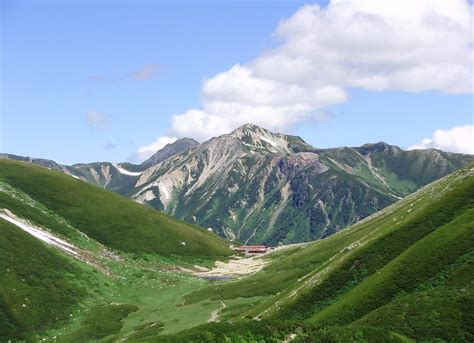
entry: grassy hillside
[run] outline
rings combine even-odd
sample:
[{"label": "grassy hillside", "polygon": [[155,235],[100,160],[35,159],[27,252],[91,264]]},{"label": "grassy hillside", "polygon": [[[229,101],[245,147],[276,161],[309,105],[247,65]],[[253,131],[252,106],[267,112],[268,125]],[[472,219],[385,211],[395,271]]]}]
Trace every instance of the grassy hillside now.
[{"label": "grassy hillside", "polygon": [[12,224],[0,219],[0,341],[6,341],[10,339],[26,339],[31,332],[41,330],[52,325],[58,325],[69,317],[70,311],[76,307],[79,301],[85,298],[92,279],[92,273],[84,270],[64,256],[51,249],[30,235],[20,230]]},{"label": "grassy hillside", "polygon": [[[186,296],[187,303],[193,303],[204,298],[217,299],[222,295],[227,305],[220,318],[235,321],[234,327],[224,329],[225,324],[209,325],[182,333],[178,336],[167,336],[162,339],[185,338],[189,341],[206,341],[201,334],[208,331],[208,337],[246,337],[266,331],[271,338],[298,334],[296,341],[396,341],[423,340],[472,341],[474,331],[472,314],[474,309],[473,289],[474,263],[474,166],[471,165],[426,187],[414,194],[357,224],[327,239],[269,256],[273,261],[263,271],[244,279],[217,284]],[[259,325],[246,320],[257,317],[264,319]]]},{"label": "grassy hillside", "polygon": [[[140,254],[155,253],[166,256],[176,255],[197,258],[211,258],[230,255],[230,251],[225,241],[203,229],[177,220],[111,192],[99,188],[66,175],[30,164],[4,159],[0,159],[0,182],[4,182],[16,189],[25,193],[34,200],[66,220],[71,225],[91,238],[107,246],[120,251]],[[27,215],[25,206],[12,208],[8,208],[20,216]],[[48,228],[52,230],[59,229],[56,225]],[[62,231],[61,233],[67,236],[69,233]],[[31,213],[35,211],[28,209]]]},{"label": "grassy hillside", "polygon": [[0,219],[0,342],[24,340],[31,341],[85,342],[91,340],[108,341],[135,335],[143,335],[142,330],[148,333],[174,332],[205,323],[215,307],[214,303],[208,302],[182,308],[181,304],[183,295],[207,285],[208,281],[175,272],[183,261],[152,255],[148,255],[141,258],[128,254],[114,255],[104,255],[103,250],[92,241],[74,241],[83,248],[88,248],[88,253],[95,265],[86,264],[45,244],[12,224]]},{"label": "grassy hillside", "polygon": [[[380,294],[373,301],[384,301],[382,293],[386,291],[388,297],[393,296],[403,290],[408,291],[425,277],[436,273],[438,268],[450,263],[452,259],[456,259],[458,253],[466,253],[471,247],[473,242],[469,237],[469,228],[472,228],[474,208],[474,178],[471,177],[460,184],[424,209],[406,218],[404,223],[394,230],[379,238],[373,239],[347,257],[338,265],[333,266],[330,274],[298,300],[278,315],[282,317],[286,317],[304,319],[323,309],[357,285],[359,289],[368,291],[370,283],[365,279],[370,276],[381,277],[385,270],[390,270],[392,280],[387,280],[376,290],[369,290],[375,294]],[[327,321],[333,323],[344,323],[345,316],[351,316],[346,308],[343,316],[338,310],[338,322]],[[412,250],[414,255],[410,259],[400,260],[398,267],[394,271],[396,261],[408,255]],[[361,309],[359,315],[365,310],[377,307],[380,303],[375,303]],[[449,257],[437,256],[438,250],[448,253]],[[392,220],[403,213],[397,212],[386,219]],[[441,235],[448,231],[452,236]],[[351,311],[354,310],[355,304],[351,303]],[[324,316],[324,311],[317,315]],[[369,297],[368,293],[361,297]],[[401,286],[402,281],[407,284]]]},{"label": "grassy hillside", "polygon": [[201,228],[179,221],[118,195],[60,173],[26,163],[0,159],[0,214],[12,213],[19,219],[74,245],[80,255],[73,256],[48,245],[4,219],[0,219],[0,341],[16,340],[38,341],[42,340],[71,342],[95,340],[107,340],[111,337],[131,335],[139,329],[148,328],[148,332],[174,331],[205,323],[214,307],[214,303],[198,304],[180,311],[179,304],[183,295],[207,285],[206,281],[178,272],[183,265],[189,268],[194,264],[210,265],[217,259],[225,258],[231,253],[227,242]]}]

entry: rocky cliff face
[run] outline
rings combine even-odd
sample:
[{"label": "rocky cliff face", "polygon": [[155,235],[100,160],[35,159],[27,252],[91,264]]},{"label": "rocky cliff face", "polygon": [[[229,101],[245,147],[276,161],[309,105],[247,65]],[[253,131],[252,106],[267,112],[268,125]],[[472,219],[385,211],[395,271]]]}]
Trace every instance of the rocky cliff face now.
[{"label": "rocky cliff face", "polygon": [[367,144],[361,147],[346,147],[330,149],[316,149],[306,143],[299,137],[273,133],[258,126],[247,124],[228,134],[217,137],[200,144],[190,141],[183,142],[183,146],[158,152],[143,165],[99,163],[75,165],[71,167],[62,167],[63,171],[124,195],[189,222],[201,225],[229,239],[250,243],[263,243],[270,244],[302,242],[326,237],[357,221],[370,215],[427,184],[448,174],[473,160],[474,156],[448,153],[436,150],[405,151],[385,143]]}]

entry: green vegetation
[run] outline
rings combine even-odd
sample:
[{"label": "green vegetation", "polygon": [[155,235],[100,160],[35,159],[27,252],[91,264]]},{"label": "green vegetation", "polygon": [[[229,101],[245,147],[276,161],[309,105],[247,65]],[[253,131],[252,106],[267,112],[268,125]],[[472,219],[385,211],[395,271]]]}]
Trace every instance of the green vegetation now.
[{"label": "green vegetation", "polygon": [[[71,319],[59,328],[40,333],[39,337],[44,338],[48,341],[55,337],[59,340],[65,342],[79,342],[88,341],[97,332],[101,332],[101,338],[96,337],[99,341],[108,342],[114,342],[123,339],[132,342],[139,339],[160,334],[170,334],[206,323],[213,311],[221,305],[217,302],[207,301],[194,304],[190,306],[183,306],[182,299],[184,295],[192,291],[206,286],[208,281],[162,269],[159,261],[150,257],[148,262],[142,259],[124,259],[120,261],[110,261],[107,266],[113,274],[109,276],[101,274],[96,274],[98,282],[90,289],[89,297],[82,302],[79,310],[72,313]],[[121,318],[117,320],[116,308],[121,310]],[[170,266],[175,268],[179,265],[174,264]],[[79,337],[90,337],[84,340]]]},{"label": "green vegetation", "polygon": [[83,320],[79,329],[73,332],[66,337],[63,337],[58,341],[63,342],[86,342],[95,339],[100,339],[119,332],[123,325],[122,320],[127,317],[129,313],[137,311],[138,307],[134,305],[120,304],[112,304],[110,305],[100,305],[92,307],[88,312]]},{"label": "green vegetation", "polygon": [[60,254],[53,249],[46,246],[35,238],[17,228],[13,225],[0,219],[0,341],[11,339],[19,340],[26,339],[33,333],[52,326],[58,326],[66,320],[77,305],[87,294],[87,289],[91,284],[93,278],[91,270],[87,271]]},{"label": "green vegetation", "polygon": [[[0,180],[22,191],[51,211],[60,216],[77,229],[100,243],[123,252],[139,253],[155,253],[165,256],[176,255],[212,259],[229,255],[230,251],[225,241],[203,229],[179,221],[118,195],[91,185],[66,175],[29,164],[0,158]],[[20,216],[25,213],[15,213]],[[56,226],[49,228],[54,230]]]},{"label": "green vegetation", "polygon": [[[441,268],[449,262],[449,258],[456,258],[458,253],[463,253],[470,248],[473,242],[469,237],[469,226],[474,219],[473,215],[474,211],[467,210],[474,207],[474,177],[458,186],[457,190],[448,193],[431,206],[413,216],[396,230],[387,234],[379,239],[374,239],[334,269],[331,274],[304,296],[291,306],[280,312],[279,318],[307,318],[327,306],[337,298],[374,273],[380,269],[424,237],[435,231],[435,235],[441,235],[441,232],[449,232],[453,237],[453,247],[449,246],[448,237],[442,236],[439,240],[427,239],[427,243],[417,249],[417,253],[411,260],[400,262],[400,268],[405,269],[417,266],[420,270],[413,270],[411,275],[416,275],[416,282],[420,282],[421,274],[431,275],[437,271],[432,268]],[[448,246],[453,250],[447,261],[436,259],[436,251],[431,248],[441,249],[434,244],[440,240],[444,252]],[[394,290],[388,291],[389,285],[386,283],[395,282],[391,279],[377,290],[373,290],[374,294],[379,294],[375,299],[380,302],[384,301],[381,293],[385,290],[390,294],[398,292]],[[393,274],[393,278],[399,278],[401,271],[395,270]],[[442,230],[436,230],[450,221],[454,221]],[[403,282],[410,283],[409,277],[405,276]],[[364,283],[361,287],[367,290],[368,284]],[[342,321],[343,316],[339,312],[338,320]],[[393,286],[401,287],[398,280]],[[422,263],[423,258],[427,258],[426,265]],[[349,311],[345,310],[343,315],[349,315]],[[465,235],[459,238],[455,233]],[[354,301],[350,306],[354,310]],[[367,296],[358,297],[358,299],[366,298]],[[446,253],[450,254],[451,250]]]},{"label": "green vegetation", "polygon": [[[411,339],[424,340],[471,341],[474,334],[472,323],[473,304],[474,256],[474,185],[473,166],[468,166],[356,225],[324,240],[267,256],[273,261],[263,271],[241,280],[222,282],[187,295],[185,299],[189,303],[204,299],[218,299],[221,293],[228,306],[222,316],[237,323],[256,317],[276,319],[284,323],[305,323],[318,333],[318,340],[325,336],[328,341],[388,341],[386,334],[393,340],[407,341]],[[384,339],[351,336],[362,329],[379,333]],[[227,334],[235,333],[245,340],[245,332],[230,328]],[[182,334],[191,337],[198,333],[191,330]],[[240,304],[249,303],[246,311]],[[252,297],[262,297],[253,302]],[[205,329],[216,335],[213,329]]]},{"label": "green vegetation", "polygon": [[395,331],[420,340],[433,340],[437,338],[447,341],[460,341],[471,342],[474,338],[473,321],[474,295],[472,287],[462,290],[458,289],[440,288],[428,291],[414,293],[393,301],[357,321],[353,325],[363,325],[383,328],[391,331]]},{"label": "green vegetation", "polygon": [[[7,162],[0,170],[0,206],[70,241],[83,250],[93,267],[47,246],[8,222],[0,220],[0,339],[72,342],[87,341],[110,342],[122,340],[132,342],[280,342],[288,339],[294,342],[390,342],[439,341],[470,342],[474,339],[474,165],[469,166],[426,187],[378,213],[326,239],[293,247],[264,256],[268,263],[262,271],[239,279],[209,282],[183,273],[180,267],[192,268],[193,264],[212,266],[213,257],[227,257],[226,243],[204,230],[175,221],[152,210],[64,175],[16,162]],[[155,248],[138,237],[132,238],[132,233],[157,241],[167,238],[172,241]],[[194,246],[188,232],[197,240],[202,239],[204,251]],[[154,216],[154,221],[132,219],[139,214]],[[116,209],[99,203],[106,200],[114,203]],[[206,323],[211,318],[217,318],[221,323]],[[255,201],[255,194],[249,194],[247,201]],[[288,212],[287,216],[299,219],[295,213]],[[281,188],[272,190],[280,198]],[[173,249],[187,248],[191,247],[188,252]],[[107,224],[105,215],[112,216]],[[174,230],[179,223],[184,228]],[[90,201],[80,200],[85,195]],[[97,214],[99,207],[105,212]]]},{"label": "green vegetation", "polygon": [[401,293],[408,293],[412,291],[455,261],[474,247],[474,238],[471,231],[474,223],[474,210],[471,210],[414,244],[399,256],[382,268],[374,275],[366,279],[330,307],[317,314],[313,319],[322,323],[347,324],[359,318],[373,310],[387,303]]},{"label": "green vegetation", "polygon": [[0,159],[0,210],[7,209],[20,218],[26,220],[48,232],[75,245],[81,252],[78,260],[48,245],[0,218],[0,341],[11,339],[18,340],[24,339],[33,341],[59,339],[70,342],[132,335],[138,330],[174,332],[207,322],[210,314],[218,305],[211,301],[205,306],[198,304],[181,309],[182,296],[209,283],[185,274],[175,274],[181,266],[189,268],[195,264],[211,267],[216,258],[226,258],[230,253],[227,242],[201,228],[175,220],[150,208],[63,174],[25,163]]},{"label": "green vegetation", "polygon": [[172,335],[165,335],[153,338],[157,342],[193,342],[197,343],[208,342],[273,342],[277,343],[285,340],[297,343],[303,343],[313,342],[317,343],[328,342],[372,342],[383,343],[392,342],[396,343],[411,342],[408,338],[380,328],[367,326],[349,327],[329,327],[322,329],[310,324],[305,323],[269,321],[256,322],[254,321],[247,321],[236,324],[228,323],[207,324]]}]

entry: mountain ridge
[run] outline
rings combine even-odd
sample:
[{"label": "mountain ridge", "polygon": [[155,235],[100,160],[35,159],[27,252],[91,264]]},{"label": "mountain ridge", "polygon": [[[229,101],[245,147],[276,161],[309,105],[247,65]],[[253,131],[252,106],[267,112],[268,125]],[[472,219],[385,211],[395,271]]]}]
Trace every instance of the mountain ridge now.
[{"label": "mountain ridge", "polygon": [[325,237],[381,209],[427,184],[460,168],[467,163],[474,160],[474,156],[444,152],[439,150],[413,150],[407,151],[384,142],[368,143],[358,147],[344,147],[317,149],[306,143],[301,137],[272,132],[253,124],[246,124],[228,133],[208,140],[200,144],[185,139],[186,144],[178,149],[170,145],[154,154],[158,158],[150,160],[146,166],[127,163],[92,163],[58,167],[61,171],[126,196],[183,220],[209,228],[223,237],[248,243],[261,243],[270,244],[303,242]]}]

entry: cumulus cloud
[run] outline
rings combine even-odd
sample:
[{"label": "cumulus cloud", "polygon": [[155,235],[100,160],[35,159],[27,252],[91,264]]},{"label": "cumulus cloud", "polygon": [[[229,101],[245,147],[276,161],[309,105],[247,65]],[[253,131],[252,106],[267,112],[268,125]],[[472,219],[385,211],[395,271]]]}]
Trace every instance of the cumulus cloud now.
[{"label": "cumulus cloud", "polygon": [[325,117],[319,110],[325,106],[346,100],[346,94],[341,88],[329,86],[312,88],[302,87],[296,84],[288,85],[268,79],[262,79],[255,76],[251,69],[237,64],[227,71],[205,81],[202,88],[204,109],[190,109],[184,113],[172,116],[170,134],[180,137],[188,136],[200,140],[204,140],[216,135],[228,132],[240,125],[249,122],[277,131],[285,130],[290,126],[311,118],[319,120]]},{"label": "cumulus cloud", "polygon": [[418,143],[408,147],[409,150],[420,149],[428,149],[432,148],[452,152],[471,154],[474,154],[474,125],[464,125],[445,130],[446,129],[440,129],[435,131],[430,138],[424,138]]},{"label": "cumulus cloud", "polygon": [[103,129],[109,126],[110,124],[110,117],[107,115],[99,112],[93,111],[89,111],[85,116],[85,121],[88,126],[92,129]]},{"label": "cumulus cloud", "polygon": [[279,23],[275,33],[281,44],[274,49],[265,53],[250,64],[259,77],[271,78],[280,82],[304,84],[312,83],[331,84],[343,87],[356,87],[371,90],[391,90],[414,91],[435,90],[452,93],[472,92],[473,88],[472,80],[473,42],[471,27],[473,16],[473,7],[465,0],[440,1],[436,0],[400,0],[396,1],[350,0],[333,0],[325,9],[317,5],[307,5],[302,7],[291,17]]},{"label": "cumulus cloud", "polygon": [[141,162],[147,159],[153,155],[154,153],[162,148],[166,145],[174,142],[178,139],[176,137],[162,136],[156,140],[152,143],[148,145],[140,147],[137,151],[134,157],[133,155],[131,159],[138,162]]},{"label": "cumulus cloud", "polygon": [[473,91],[473,52],[474,43],[472,34],[473,8],[466,0],[441,1],[437,0],[379,0],[332,0],[325,8],[316,4],[303,6],[290,17],[281,21],[274,32],[277,45],[246,64],[239,64],[204,81],[201,91],[202,107],[172,116],[168,135],[179,137],[187,136],[201,140],[227,132],[248,121],[278,131],[284,131],[299,123],[309,120],[321,121],[327,117],[325,107],[347,101],[346,89],[352,87],[375,91],[394,90],[414,92],[431,90],[449,93],[468,93]]}]

